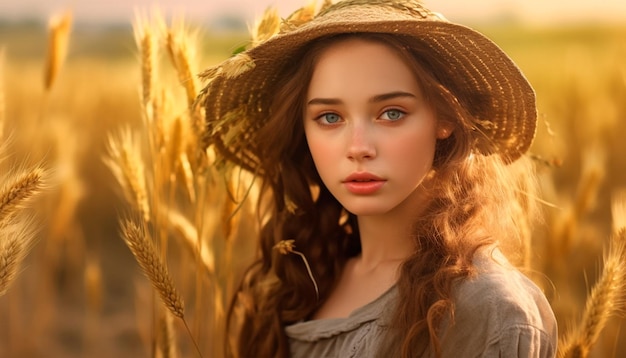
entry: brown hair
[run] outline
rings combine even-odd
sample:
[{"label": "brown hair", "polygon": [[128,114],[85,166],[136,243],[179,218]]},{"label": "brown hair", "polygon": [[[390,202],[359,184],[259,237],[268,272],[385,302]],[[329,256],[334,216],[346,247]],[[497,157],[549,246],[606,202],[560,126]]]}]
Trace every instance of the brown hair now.
[{"label": "brown hair", "polygon": [[[430,345],[437,356],[440,352],[439,327],[445,317],[454,318],[453,284],[457,280],[466,278],[473,273],[472,258],[479,248],[493,244],[504,235],[521,240],[522,231],[513,211],[530,209],[530,200],[520,202],[520,191],[533,191],[532,176],[527,171],[511,183],[511,173],[517,168],[526,171],[531,170],[525,159],[508,166],[496,155],[485,156],[473,153],[477,142],[487,142],[476,123],[483,113],[467,113],[467,104],[489,103],[488,93],[461,93],[445,68],[428,55],[428,49],[413,38],[383,34],[345,34],[322,39],[305,46],[278,78],[280,83],[267,119],[252,139],[260,150],[258,156],[262,170],[261,198],[259,206],[259,217],[262,221],[260,236],[260,256],[248,269],[233,300],[229,314],[229,330],[235,327],[237,338],[232,355],[286,357],[290,354],[284,326],[309,318],[328,296],[346,261],[361,251],[356,221],[326,189],[316,171],[304,137],[302,125],[303,106],[316,62],[324,48],[343,39],[355,36],[385,44],[398,52],[412,70],[426,98],[434,107],[438,120],[452,122],[454,130],[451,136],[437,143],[432,175],[428,181],[430,197],[426,210],[415,222],[413,235],[418,250],[403,263],[397,284],[399,296],[398,304],[393,316],[389,339],[381,344],[384,349],[396,349],[401,357],[419,356]],[[295,255],[280,256],[273,248],[280,240],[294,239],[297,250],[306,255],[319,289],[319,302],[316,298],[315,289],[300,258]],[[493,212],[499,212],[498,219],[494,220]]]}]

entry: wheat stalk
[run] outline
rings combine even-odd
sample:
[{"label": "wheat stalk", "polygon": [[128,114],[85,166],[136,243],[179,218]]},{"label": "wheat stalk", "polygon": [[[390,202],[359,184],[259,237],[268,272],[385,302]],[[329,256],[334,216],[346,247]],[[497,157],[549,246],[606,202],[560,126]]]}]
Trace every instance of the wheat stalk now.
[{"label": "wheat stalk", "polygon": [[566,206],[559,214],[554,223],[550,240],[548,241],[549,249],[552,257],[561,257],[572,249],[577,242],[580,223],[583,217],[591,211],[595,203],[600,185],[605,175],[605,152],[601,146],[592,146],[585,151],[582,161],[582,170],[574,201]]},{"label": "wheat stalk", "polygon": [[103,286],[102,274],[100,265],[97,259],[92,258],[87,261],[84,273],[84,282],[87,307],[93,312],[99,312],[102,307],[102,302],[103,294],[102,290]]},{"label": "wheat stalk", "polygon": [[17,210],[23,207],[24,203],[29,199],[38,194],[44,188],[44,180],[46,176],[46,172],[43,168],[37,167],[33,169],[10,178],[0,191],[0,227],[16,214]]},{"label": "wheat stalk", "polygon": [[580,218],[586,213],[590,211],[594,206],[600,184],[605,176],[605,172],[606,154],[602,147],[597,146],[591,146],[588,150],[584,151],[582,176],[579,184],[574,207],[575,217]]},{"label": "wheat stalk", "polygon": [[194,175],[193,171],[189,157],[187,153],[183,151],[179,159],[180,163],[180,167],[184,180],[185,188],[191,202],[195,202],[196,198],[196,191],[194,183]]},{"label": "wheat stalk", "polygon": [[174,358],[178,357],[176,346],[176,337],[173,325],[173,318],[169,311],[162,311],[160,317],[158,324],[157,337],[158,347],[162,358]]},{"label": "wheat stalk", "polygon": [[46,60],[46,64],[44,78],[44,87],[46,91],[49,91],[53,85],[57,77],[63,62],[65,59],[69,42],[69,38],[72,21],[72,14],[68,11],[62,15],[52,17],[49,24],[49,40]]},{"label": "wheat stalk", "polygon": [[47,201],[49,204],[54,203],[54,209],[47,214],[47,221],[49,225],[46,231],[47,240],[64,245],[71,245],[78,248],[65,240],[80,240],[74,235],[68,235],[68,231],[74,231],[73,227],[80,203],[86,198],[87,186],[80,170],[82,159],[79,154],[83,149],[80,143],[84,140],[75,128],[75,124],[67,120],[53,120],[51,129],[45,131],[46,137],[55,145],[54,166],[60,169],[55,172],[55,181],[59,184],[53,196]]},{"label": "wheat stalk", "polygon": [[294,240],[282,240],[275,244],[273,248],[283,255],[287,255],[290,253],[300,256],[306,267],[309,277],[313,283],[316,294],[317,299],[319,300],[319,291],[318,286],[308,262],[304,254],[301,252],[295,250]]},{"label": "wheat stalk", "polygon": [[619,237],[626,234],[624,231],[626,231],[626,189],[622,189],[617,191],[613,194],[611,204],[611,208],[613,223],[613,232]]},{"label": "wheat stalk", "polygon": [[[199,249],[200,251],[199,256],[201,265],[206,274],[210,277],[214,276],[215,272],[215,256],[211,248],[206,245],[199,245],[198,230],[190,221],[179,212],[170,208],[165,214],[164,217],[173,230],[178,233],[184,243],[184,247],[188,248],[191,253],[195,252]],[[161,205],[161,207],[166,207],[165,205]]]}]

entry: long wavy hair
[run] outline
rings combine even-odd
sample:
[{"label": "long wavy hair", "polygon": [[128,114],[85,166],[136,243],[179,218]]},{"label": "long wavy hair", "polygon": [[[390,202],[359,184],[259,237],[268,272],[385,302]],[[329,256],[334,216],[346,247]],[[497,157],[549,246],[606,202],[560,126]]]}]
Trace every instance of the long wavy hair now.
[{"label": "long wavy hair", "polygon": [[[470,113],[466,108],[488,108],[488,94],[463,92],[423,44],[413,38],[383,34],[343,34],[317,40],[306,46],[278,78],[278,86],[267,120],[252,139],[259,149],[258,157],[262,170],[258,213],[261,226],[259,237],[260,256],[247,269],[229,309],[228,330],[234,333],[234,340],[227,342],[227,352],[232,356],[289,357],[289,346],[284,330],[286,325],[310,318],[328,297],[346,261],[360,253],[359,233],[356,218],[345,210],[326,188],[317,173],[304,136],[303,117],[306,95],[315,65],[324,49],[347,38],[356,37],[384,44],[397,52],[413,72],[427,100],[432,104],[438,120],[453,123],[454,130],[451,136],[437,142],[433,169],[429,176],[429,196],[427,208],[415,221],[412,234],[417,249],[401,266],[397,283],[398,303],[392,317],[389,339],[380,345],[385,349],[396,349],[396,356],[409,357],[419,356],[430,347],[437,356],[440,352],[440,327],[443,319],[453,319],[454,305],[453,286],[456,281],[470,277],[474,272],[472,258],[479,248],[497,244],[502,238],[514,243],[522,241],[527,233],[527,219],[532,211],[535,185],[532,162],[524,157],[512,164],[504,163],[499,156],[477,154],[476,143],[489,142],[476,124],[484,113]],[[319,299],[302,259],[295,255],[282,255],[273,248],[282,240],[294,240],[296,249],[306,257],[319,288]]]}]

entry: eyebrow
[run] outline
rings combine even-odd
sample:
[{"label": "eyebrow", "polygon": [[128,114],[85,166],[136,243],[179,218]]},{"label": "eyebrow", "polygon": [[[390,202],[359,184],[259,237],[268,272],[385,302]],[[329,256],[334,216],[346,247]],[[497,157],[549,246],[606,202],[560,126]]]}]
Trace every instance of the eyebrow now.
[{"label": "eyebrow", "polygon": [[[396,91],[377,95],[369,99],[369,103],[375,103],[385,101],[391,99],[406,97],[411,98],[418,98],[413,94],[408,92],[400,91]],[[314,98],[307,102],[307,105],[335,105],[344,103],[340,99],[332,98]]]}]

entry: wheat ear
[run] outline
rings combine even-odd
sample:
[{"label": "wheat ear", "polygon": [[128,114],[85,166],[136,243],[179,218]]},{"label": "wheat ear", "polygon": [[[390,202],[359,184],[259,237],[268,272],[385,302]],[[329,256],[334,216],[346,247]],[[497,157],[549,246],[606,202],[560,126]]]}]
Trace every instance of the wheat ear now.
[{"label": "wheat ear", "polygon": [[144,17],[137,15],[133,26],[135,39],[138,48],[140,52],[141,71],[142,83],[142,96],[143,104],[146,109],[150,108],[154,97],[154,89],[155,81],[157,49],[155,43],[156,41],[149,21]]},{"label": "wheat ear", "polygon": [[34,225],[31,220],[26,219],[17,221],[11,225],[0,228],[0,296],[4,295],[18,274],[21,263],[34,243],[35,239],[35,231],[32,229]]},{"label": "wheat ear", "polygon": [[257,20],[253,28],[250,29],[252,40],[252,46],[256,46],[272,37],[280,31],[280,26],[281,20],[277,10],[274,8],[268,8],[259,20]]},{"label": "wheat ear", "polygon": [[567,337],[561,345],[559,356],[564,358],[587,357],[590,350],[597,340],[609,317],[618,311],[623,300],[624,289],[626,288],[626,272],[625,251],[626,241],[622,238],[615,238],[611,243],[608,254],[604,257],[604,266],[600,278],[594,286],[587,300],[581,322],[575,331]]},{"label": "wheat ear", "polygon": [[53,17],[50,21],[49,26],[49,39],[44,79],[44,87],[46,91],[50,90],[56,79],[66,55],[69,42],[69,38],[72,20],[72,16],[71,12],[67,12],[62,15]]},{"label": "wheat ear", "polygon": [[127,199],[141,214],[145,222],[149,222],[151,213],[148,197],[145,175],[145,166],[141,156],[140,146],[137,139],[128,127],[120,133],[119,137],[109,136],[108,145],[108,150],[109,156],[104,158],[104,162],[111,170],[122,188]]},{"label": "wheat ear", "polygon": [[122,224],[124,240],[136,259],[145,275],[148,277],[165,305],[171,313],[180,318],[184,318],[184,305],[181,297],[175,287],[167,269],[159,257],[155,248],[151,241],[146,235],[142,225],[138,225],[134,221],[127,219]]},{"label": "wheat ear", "polygon": [[[198,94],[197,89],[196,79],[194,75],[197,71],[191,67],[191,59],[194,58],[192,48],[190,48],[185,32],[182,30],[175,31],[172,29],[168,29],[166,37],[166,48],[178,76],[180,82],[186,92],[188,106],[191,108],[195,102],[196,98]],[[184,29],[183,25],[180,27]]]},{"label": "wheat ear", "polygon": [[146,234],[143,225],[139,225],[134,221],[130,219],[126,219],[121,223],[124,240],[136,259],[145,275],[149,278],[153,286],[159,295],[166,308],[175,316],[181,319],[200,357],[202,357],[200,350],[188,326],[184,316],[184,304],[182,299],[175,287],[172,279],[165,265],[160,258],[152,242]]},{"label": "wheat ear", "polygon": [[20,174],[7,180],[8,184],[5,184],[0,190],[0,227],[16,214],[16,211],[22,207],[26,201],[40,192],[44,185],[45,169],[38,167]]}]

